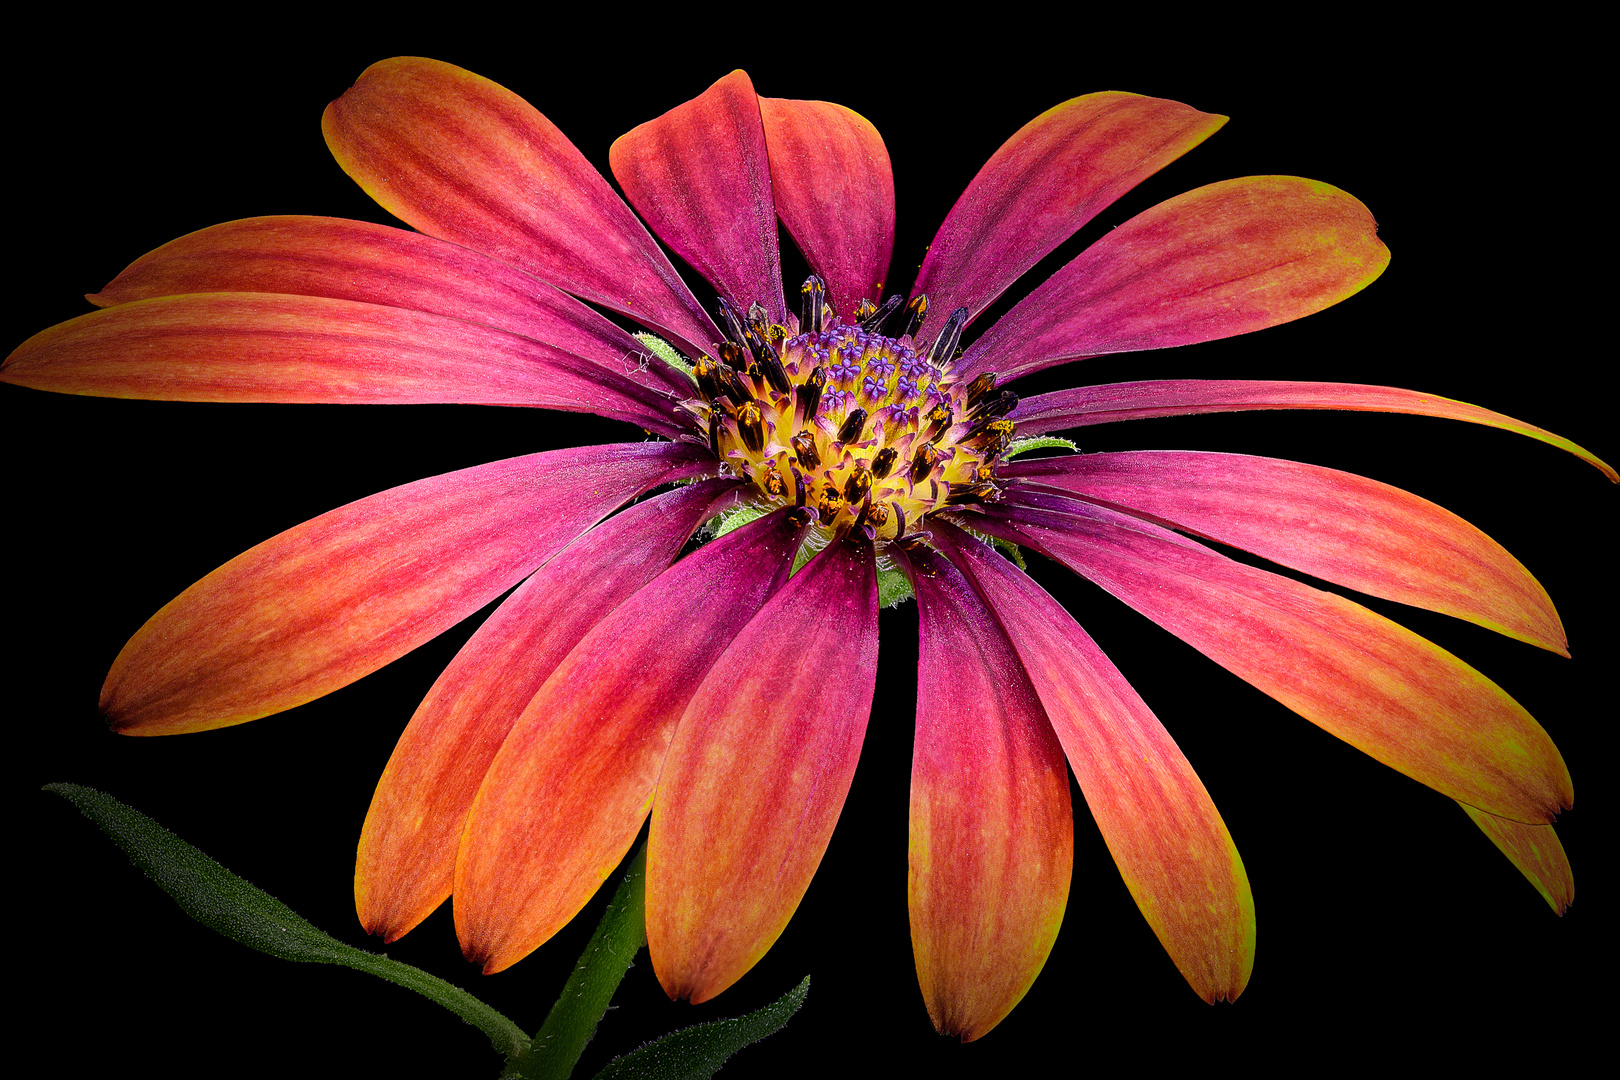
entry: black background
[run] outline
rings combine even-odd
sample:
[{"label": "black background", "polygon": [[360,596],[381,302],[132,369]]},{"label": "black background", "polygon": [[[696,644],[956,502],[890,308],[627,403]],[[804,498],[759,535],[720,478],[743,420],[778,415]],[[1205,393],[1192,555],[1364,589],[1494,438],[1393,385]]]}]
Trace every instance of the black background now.
[{"label": "black background", "polygon": [[[1216,26],[1121,29],[1053,41],[1040,26],[1006,38],[967,26],[938,41],[894,22],[711,20],[695,38],[617,23],[586,39],[539,22],[336,34],[328,27],[62,26],[48,42],[15,42],[8,79],[11,200],[6,348],[90,308],[82,299],[151,247],[219,220],[304,212],[389,221],[330,160],[319,114],[369,63],[400,52],[436,56],[490,76],[536,103],[604,172],[611,139],[745,65],[762,94],[841,101],[874,121],[894,157],[900,222],[892,280],[905,287],[935,226],[988,154],[1031,116],[1076,93],[1113,88],[1169,97],[1233,117],[1226,129],[1117,203],[1040,269],[1048,273],[1108,228],[1172,194],[1235,175],[1294,172],[1342,186],[1370,206],[1395,257],[1383,279],[1346,303],[1298,323],[1223,342],[1091,361],[1058,371],[1047,386],[1153,377],[1299,378],[1408,386],[1488,406],[1562,433],[1617,461],[1612,346],[1587,342],[1610,300],[1576,257],[1611,230],[1595,203],[1579,58],[1543,63],[1531,38],[1374,42],[1371,28],[1344,25],[1265,46],[1232,44]],[[1590,466],[1537,442],[1444,420],[1362,414],[1272,412],[1087,428],[1083,449],[1197,448],[1268,454],[1353,470],[1433,498],[1491,533],[1535,573],[1561,607],[1573,661],[1440,616],[1371,602],[1494,677],[1548,727],[1570,765],[1581,798],[1557,828],[1576,867],[1579,901],[1559,920],[1451,802],[1338,743],[1088,585],[1035,567],[1139,689],[1198,768],[1242,850],[1258,906],[1258,963],[1238,1004],[1208,1008],[1189,991],[1134,908],[1081,804],[1068,917],[1043,974],[1010,1018],[966,1047],[934,1035],[914,981],[905,908],[906,807],[915,662],[915,605],[884,614],[879,694],[860,768],[826,860],[783,939],[740,984],[701,1008],[666,1001],[642,955],[579,1072],[676,1026],[751,1010],[813,974],[809,1003],[784,1033],[734,1059],[725,1075],[817,1075],[925,1068],[934,1076],[1014,1075],[1041,1062],[1083,1069],[1120,1053],[1144,1067],[1317,1059],[1500,1060],[1581,1037],[1607,963],[1611,785],[1599,733],[1612,724],[1615,490]],[[187,738],[133,739],[106,734],[94,706],[105,670],[128,634],[190,582],[255,543],[332,507],[414,479],[521,453],[635,435],[606,422],[527,410],[199,405],[60,397],[0,386],[7,460],[6,659],[10,712],[13,923],[25,952],[14,974],[41,1012],[23,1032],[72,1070],[155,1064],[168,1076],[363,1071],[369,1075],[494,1076],[499,1063],[477,1033],[408,992],[345,970],[285,964],[191,925],[71,808],[36,788],[59,779],[97,786],[144,810],[344,941],[366,945],[351,911],[352,853],[373,785],[415,704],[476,623],[475,619],[362,682],[280,717]],[[600,911],[600,898],[565,932],[511,971],[486,979],[460,959],[446,907],[388,952],[476,991],[531,1031],[539,1023]]]}]

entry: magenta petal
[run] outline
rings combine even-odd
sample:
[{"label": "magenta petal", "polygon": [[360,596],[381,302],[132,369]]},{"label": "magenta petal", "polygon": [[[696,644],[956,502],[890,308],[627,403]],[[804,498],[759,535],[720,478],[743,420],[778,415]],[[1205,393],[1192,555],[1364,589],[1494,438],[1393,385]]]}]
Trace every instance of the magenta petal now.
[{"label": "magenta petal", "polygon": [[1089,503],[1019,491],[1018,503],[991,508],[974,519],[974,527],[1033,547],[1097,584],[1231,671],[1343,741],[1450,797],[1524,823],[1547,824],[1574,800],[1567,767],[1547,734],[1519,703],[1475,669],[1433,643],[1347,599],[1229,559],[1159,526]]},{"label": "magenta petal", "polygon": [[789,513],[778,512],[739,528],[682,559],[599,622],[564,659],[528,705],[489,768],[468,815],[456,866],[454,916],[464,953],[492,974],[524,957],[572,919],[621,860],[647,816],[675,725],[711,666],[765,602],[785,582],[802,534]]},{"label": "magenta petal", "polygon": [[1253,896],[1237,848],[1205,788],[1175,742],[1134,689],[1062,606],[1026,575],[987,546],[945,523],[934,526],[933,538],[967,574],[1005,628],[1036,691],[1126,885],[1163,946],[1195,991],[1207,1001],[1235,1000],[1245,988],[1254,962],[1255,920]]},{"label": "magenta petal", "polygon": [[715,83],[705,93],[620,137],[610,148],[609,165],[631,203],[664,242],[704,276],[741,313],[758,301],[772,322],[786,322],[769,158],[758,98],[746,73],[738,69]]},{"label": "magenta petal", "polygon": [[1072,873],[1073,823],[1064,753],[1007,634],[959,570],[925,547],[904,553],[921,612],[918,698],[911,785],[908,897],[915,963],[930,1017],[939,1031],[969,1041],[981,1037],[1005,1017],[1029,989],[1047,959],[1062,921]]},{"label": "magenta petal", "polygon": [[717,338],[713,325],[640,221],[572,143],[549,120],[516,94],[485,78],[441,61],[401,56],[374,64],[325,111],[321,126],[337,163],[380,205],[419,231],[474,249],[536,275],[562,289],[656,328],[691,353],[703,351]]},{"label": "magenta petal", "polygon": [[1499,413],[1440,396],[1397,388],[1355,384],[1314,382],[1225,380],[1164,380],[1092,385],[1023,398],[1011,415],[1021,435],[1033,435],[1104,423],[1158,417],[1270,409],[1325,409],[1406,413],[1455,419],[1519,433],[1572,453],[1603,471],[1612,481],[1620,482],[1620,473],[1587,450],[1555,434]]},{"label": "magenta petal", "polygon": [[165,734],[233,725],[291,708],[353,682],[426,642],[500,595],[621,502],[659,484],[700,474],[713,463],[706,453],[687,444],[650,443],[582,447],[508,459],[410,483],[340,507],[263,542],[203,578],[153,616],[122,649],[107,677],[100,704],[116,729],[131,734]]},{"label": "magenta petal", "polygon": [[632,381],[627,376],[526,338],[440,315],[322,297],[256,293],[199,293],[155,298],[103,309],[41,331],[17,348],[0,368],[0,380],[53,392],[160,400],[350,404],[460,403],[522,405],[595,413],[673,435],[687,431],[668,392]]},{"label": "magenta petal", "polygon": [[681,717],[659,779],[647,844],[646,925],[649,952],[659,980],[670,997],[701,1003],[728,988],[760,960],[787,926],[823,858],[853,778],[872,706],[878,655],[878,598],[872,545],[837,542],[824,549],[766,603],[709,671]]},{"label": "magenta petal", "polygon": [[561,660],[597,622],[669,566],[695,528],[715,510],[714,502],[736,488],[736,481],[712,480],[690,485],[630,507],[587,532],[520,585],[479,628],[436,681],[401,736],[373,796],[360,839],[355,884],[357,914],[365,928],[391,942],[413,928],[450,894],[458,845],[467,812],[488,767],[520,714]]},{"label": "magenta petal", "polygon": [[1209,185],[1158,204],[1108,233],[1017,304],[966,351],[955,374],[965,380],[989,370],[1008,380],[1074,359],[1108,353],[1164,348],[1244,334],[1303,317],[1346,299],[1376,279],[1389,263],[1390,253],[1376,236],[1376,224],[1367,208],[1348,193],[1319,182],[1287,176],[1255,176]]},{"label": "magenta petal", "polygon": [[319,217],[284,216],[245,219],[213,226],[177,239],[139,258],[90,301],[102,307],[161,296],[197,292],[255,292],[327,297],[440,314],[517,334],[585,358],[637,382],[652,383],[688,397],[694,392],[691,380],[663,363],[644,363],[647,354],[640,342],[586,305],[525,272],[474,251],[415,232],[365,222]]},{"label": "magenta petal", "polygon": [[1050,487],[1242,549],[1325,580],[1380,597],[1450,614],[1567,656],[1567,638],[1545,589],[1507,551],[1465,520],[1408,492],[1357,475],[1301,463],[1246,455],[1176,451],[1148,451],[1055,458],[1010,464],[1001,475]]},{"label": "magenta petal", "polygon": [[965,305],[974,319],[1020,276],[1120,196],[1204,140],[1226,122],[1227,117],[1204,113],[1177,102],[1118,92],[1100,92],[1071,99],[1041,114],[1009,138],[979,171],[950,212],[932,242],[911,293],[930,296],[930,324],[937,328],[952,310]]},{"label": "magenta petal", "polygon": [[895,224],[895,193],[889,156],[879,133],[864,117],[842,106],[826,102],[759,98],[769,156],[776,212],[815,273],[825,281],[828,302],[835,312],[848,319],[861,299],[879,300],[892,254]]}]

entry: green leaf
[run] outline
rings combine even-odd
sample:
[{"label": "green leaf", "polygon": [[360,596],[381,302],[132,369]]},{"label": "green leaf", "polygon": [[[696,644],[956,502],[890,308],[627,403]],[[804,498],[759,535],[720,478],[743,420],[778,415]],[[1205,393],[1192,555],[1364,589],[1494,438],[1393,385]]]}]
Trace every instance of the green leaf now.
[{"label": "green leaf", "polygon": [[67,799],[96,824],[128,855],[138,868],[167,892],[191,918],[235,941],[281,959],[346,966],[404,986],[445,1007],[487,1035],[497,1051],[511,1059],[529,1046],[526,1034],[502,1014],[461,989],[418,968],[349,946],[311,925],[283,903],[234,874],[145,815],[102,792],[74,784],[51,784],[43,788]]},{"label": "green leaf", "polygon": [[564,988],[529,1049],[517,1062],[516,1073],[529,1080],[566,1080],[592,1037],[616,990],[645,940],[644,895],[646,848],[645,842],[611,901]]},{"label": "green leaf", "polygon": [[743,1017],[700,1024],[676,1031],[610,1062],[593,1080],[707,1080],[737,1051],[780,1030],[803,1004],[808,992],[811,977],[807,976],[800,984],[777,1001]]}]

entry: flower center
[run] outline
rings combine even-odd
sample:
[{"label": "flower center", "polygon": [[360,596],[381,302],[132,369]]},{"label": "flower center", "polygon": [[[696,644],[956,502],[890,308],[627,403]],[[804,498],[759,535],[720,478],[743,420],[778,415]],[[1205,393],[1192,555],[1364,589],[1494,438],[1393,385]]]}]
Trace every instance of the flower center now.
[{"label": "flower center", "polygon": [[918,351],[913,337],[928,306],[924,296],[909,305],[899,337],[881,332],[901,305],[896,295],[880,309],[865,300],[848,323],[825,306],[822,282],[813,275],[803,286],[803,312],[794,327],[768,323],[757,305],[742,319],[722,300],[721,313],[729,338],[714,349],[719,358],[700,357],[694,374],[706,400],[710,447],[733,474],[751,484],[758,498],[770,504],[807,506],[828,538],[858,527],[880,543],[900,538],[934,510],[992,500],[1000,494],[994,471],[1012,438],[1014,424],[1005,418],[1017,403],[1016,394],[994,391],[995,375],[985,374],[962,387],[951,378],[950,367],[968,310],[956,310],[927,354]]}]

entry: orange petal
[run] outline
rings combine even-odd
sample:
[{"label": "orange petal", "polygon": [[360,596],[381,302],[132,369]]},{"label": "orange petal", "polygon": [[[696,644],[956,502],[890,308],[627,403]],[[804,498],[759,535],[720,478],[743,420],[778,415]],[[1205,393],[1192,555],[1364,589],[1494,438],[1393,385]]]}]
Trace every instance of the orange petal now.
[{"label": "orange petal", "polygon": [[675,724],[712,663],[785,580],[801,536],[790,514],[779,512],[728,533],[674,565],[599,622],[566,657],[528,705],[492,763],[469,812],[458,855],[454,886],[454,918],[465,955],[492,974],[526,956],[572,919],[621,860],[647,816]]},{"label": "orange petal", "polygon": [[735,982],[768,952],[793,915],[826,851],[853,777],[872,705],[878,652],[876,572],[872,547],[841,542],[829,546],[777,593],[731,643],[691,700],[677,728],[658,785],[649,834],[646,909],[648,945],[658,978],[671,999],[709,1000]]},{"label": "orange petal", "polygon": [[940,1032],[971,1042],[995,1027],[1025,995],[1047,959],[1062,921],[1072,873],[1073,823],[1063,751],[1005,632],[959,570],[924,548],[905,555],[921,613],[918,697],[910,799],[909,904],[914,960],[930,1017]]},{"label": "orange petal", "polygon": [[720,496],[734,498],[735,481],[713,480],[690,485],[630,507],[585,534],[528,578],[480,627],[436,681],[401,736],[373,796],[360,839],[355,874],[356,909],[363,927],[391,942],[408,932],[450,895],[457,851],[466,815],[487,768],[521,713],[560,661],[596,623],[668,566]]},{"label": "orange petal", "polygon": [[1461,807],[1482,831],[1537,890],[1560,917],[1574,901],[1573,871],[1552,825],[1529,825],[1495,816],[1460,802]]},{"label": "orange petal", "polygon": [[1253,896],[1238,851],[1210,796],[1175,742],[1133,688],[1071,616],[1032,579],[978,541],[943,523],[932,534],[976,585],[1005,628],[1053,726],[1097,824],[1138,907],[1189,984],[1205,1001],[1236,1000],[1247,984],[1253,966],[1256,928]]},{"label": "orange petal", "polygon": [[618,504],[658,484],[697,474],[713,462],[687,444],[651,443],[574,448],[508,459],[407,484],[340,507],[269,539],[209,574],[159,611],[131,638],[115,660],[102,690],[101,707],[115,729],[128,734],[169,734],[238,724],[294,707],[355,681],[424,643],[494,599]]}]

